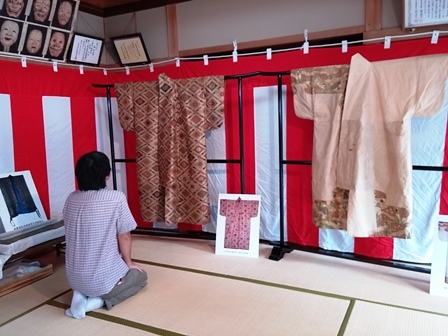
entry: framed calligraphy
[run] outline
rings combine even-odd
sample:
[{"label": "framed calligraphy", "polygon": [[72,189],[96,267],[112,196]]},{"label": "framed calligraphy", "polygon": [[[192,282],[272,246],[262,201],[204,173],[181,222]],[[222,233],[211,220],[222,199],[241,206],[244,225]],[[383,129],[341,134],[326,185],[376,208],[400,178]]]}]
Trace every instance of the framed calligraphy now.
[{"label": "framed calligraphy", "polygon": [[92,36],[76,33],[75,33],[73,37],[69,52],[69,61],[76,64],[82,64],[86,65],[97,66],[100,64],[104,43],[104,39]]},{"label": "framed calligraphy", "polygon": [[134,34],[116,37],[111,38],[115,49],[118,55],[121,66],[130,66],[147,64],[151,63],[151,61],[148,54],[141,34],[139,33]]},{"label": "framed calligraphy", "polygon": [[448,0],[402,0],[403,8],[403,28],[409,28],[448,24]]}]

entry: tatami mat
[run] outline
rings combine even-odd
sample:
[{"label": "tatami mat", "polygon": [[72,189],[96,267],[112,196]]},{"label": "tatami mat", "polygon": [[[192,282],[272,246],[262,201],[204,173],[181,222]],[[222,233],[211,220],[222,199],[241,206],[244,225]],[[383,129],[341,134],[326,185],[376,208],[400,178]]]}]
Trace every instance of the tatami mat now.
[{"label": "tatami mat", "polygon": [[272,250],[272,246],[260,244],[260,257],[255,259],[241,257],[214,255],[214,241],[206,241],[199,245],[197,241],[186,239],[182,240],[170,238],[155,238],[144,236],[135,236],[134,241],[134,258],[139,259],[149,260],[161,263],[250,278],[321,292],[331,293],[358,299],[372,301],[441,313],[448,314],[448,298],[429,295],[430,275],[423,273],[360,262],[299,251],[288,253],[279,261],[273,261],[268,259]]},{"label": "tatami mat", "polygon": [[[277,333],[285,335],[295,335],[299,329],[303,335],[336,335],[341,326],[350,301],[303,293],[299,291],[278,288],[219,277],[166,268],[143,265],[144,269],[150,274],[150,281],[147,287],[134,297],[108,311],[100,309],[95,312],[102,313],[183,334],[200,336],[221,335],[276,335]],[[65,297],[61,301],[68,303],[70,297]]]},{"label": "tatami mat", "polygon": [[5,322],[39,305],[52,298],[61,294],[61,293],[70,289],[65,276],[65,268],[63,262],[63,257],[57,258],[53,255],[51,259],[47,258],[43,258],[43,262],[53,263],[53,274],[16,291],[10,293],[4,296],[0,297],[0,325]]},{"label": "tatami mat", "polygon": [[0,298],[0,335],[73,335],[130,335],[203,336],[240,335],[249,336],[292,335],[296,336],[399,335],[444,335],[448,329],[448,298],[429,295],[430,275],[299,251],[293,251],[277,262],[268,259],[273,247],[261,244],[259,258],[215,255],[213,241],[141,236],[133,236],[133,258],[148,272],[149,284],[143,291],[109,311],[101,309],[91,313],[86,319],[79,321],[66,317],[63,312],[70,302],[71,294],[65,276],[63,257],[58,258],[53,254],[46,257],[56,271],[50,276]]},{"label": "tatami mat", "polygon": [[28,314],[4,326],[0,330],[2,336],[66,336],[97,336],[101,335],[116,336],[132,336],[155,335],[144,331],[95,318],[88,316],[82,320],[76,320],[65,316],[60,308],[45,305]]},{"label": "tatami mat", "polygon": [[448,332],[448,317],[432,314],[424,313],[416,311],[385,306],[364,302],[356,302],[345,331],[344,336],[388,336],[392,335],[397,336],[422,335],[441,336],[446,336]]}]

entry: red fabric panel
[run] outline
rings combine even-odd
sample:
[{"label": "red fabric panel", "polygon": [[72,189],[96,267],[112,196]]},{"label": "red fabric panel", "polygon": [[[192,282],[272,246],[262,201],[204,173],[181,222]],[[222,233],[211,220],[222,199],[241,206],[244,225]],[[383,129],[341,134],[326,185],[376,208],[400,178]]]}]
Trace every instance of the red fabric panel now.
[{"label": "red fabric panel", "polygon": [[394,242],[393,238],[355,238],[355,246],[354,253],[365,256],[370,257],[382,259],[392,259],[393,257]]},{"label": "red fabric panel", "polygon": [[[302,245],[309,246],[319,246],[319,230],[312,222],[312,202],[311,165],[301,165],[287,164],[286,169],[287,174],[286,181],[286,209],[288,241]],[[294,114],[293,95],[291,84],[287,86],[287,101],[286,130],[285,138],[286,140],[286,154],[285,159],[293,161],[312,161],[313,137],[313,121],[299,118]]]},{"label": "red fabric panel", "polygon": [[[448,172],[444,172],[443,171],[442,176],[441,196],[440,205],[440,214],[448,215]],[[445,147],[443,164],[444,166],[448,166],[448,133],[446,136],[445,143]]]},{"label": "red fabric panel", "polygon": [[254,105],[254,87],[250,77],[243,80],[242,100],[243,104],[243,131],[242,129],[244,144],[244,172],[245,194],[256,194],[256,168],[255,145]]},{"label": "red fabric panel", "polygon": [[74,167],[79,158],[85,153],[97,150],[96,130],[95,109],[95,102],[93,97],[80,97],[78,98],[72,98],[70,101],[71,108],[72,130],[73,154],[73,160],[74,158],[73,167]]},{"label": "red fabric panel", "polygon": [[[224,116],[225,130],[226,152],[226,160],[239,160],[240,156],[240,151],[239,144],[240,140],[239,133],[239,112],[238,89],[238,80],[236,79],[226,80],[225,97],[225,107]],[[227,193],[241,193],[240,170],[240,164],[236,163],[226,164],[226,173]]]},{"label": "red fabric panel", "polygon": [[[151,222],[146,222],[142,219],[140,207],[140,203],[138,187],[137,176],[137,167],[135,162],[127,162],[126,165],[126,170],[127,192],[129,206],[132,213],[136,221],[139,228],[152,228],[153,226]],[[125,159],[136,159],[136,142],[135,133],[131,132],[124,131]]]}]

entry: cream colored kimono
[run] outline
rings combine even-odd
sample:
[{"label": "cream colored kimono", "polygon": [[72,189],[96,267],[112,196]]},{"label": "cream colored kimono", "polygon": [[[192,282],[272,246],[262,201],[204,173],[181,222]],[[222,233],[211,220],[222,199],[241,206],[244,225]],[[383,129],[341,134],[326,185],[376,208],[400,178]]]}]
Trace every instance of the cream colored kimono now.
[{"label": "cream colored kimono", "polygon": [[314,120],[313,156],[312,161],[313,222],[317,227],[325,229],[337,229],[346,230],[347,220],[348,191],[336,187],[336,169],[340,127],[345,92],[349,69],[348,65],[317,67],[295,70],[291,72],[295,114],[301,118]]},{"label": "cream colored kimono", "polygon": [[[412,215],[412,171],[410,142],[411,116],[432,116],[440,110],[444,101],[448,64],[448,55],[433,55],[377,62],[369,62],[358,54],[352,57],[345,96],[341,91],[345,78],[341,73],[340,82],[333,76],[342,67],[334,66],[315,68],[312,77],[298,82],[297,75],[301,70],[292,73],[295,112],[299,117],[311,118],[307,110],[312,111],[315,124],[313,159],[313,221],[319,227],[344,229],[346,216],[346,227],[349,234],[357,237],[384,236],[410,238]],[[317,77],[326,90],[316,89]],[[341,123],[338,118],[343,105]],[[322,118],[323,114],[327,116],[329,122]],[[335,190],[331,198],[330,190]]]},{"label": "cream colored kimono", "polygon": [[412,216],[412,171],[410,139],[412,116],[422,117],[434,115],[441,110],[444,100],[448,66],[448,55],[432,55],[376,62],[370,62],[357,53],[352,57],[342,118],[337,167],[337,183],[339,187],[350,190],[349,197],[347,229],[349,234],[359,237],[378,236],[390,236],[402,238],[410,238]]}]

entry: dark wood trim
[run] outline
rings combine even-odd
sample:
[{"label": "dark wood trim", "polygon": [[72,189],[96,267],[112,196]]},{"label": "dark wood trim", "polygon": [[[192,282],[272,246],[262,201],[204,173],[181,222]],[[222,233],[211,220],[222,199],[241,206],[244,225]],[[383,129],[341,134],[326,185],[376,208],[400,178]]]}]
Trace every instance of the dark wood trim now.
[{"label": "dark wood trim", "polygon": [[99,16],[104,18],[124,14],[131,13],[144,10],[172,5],[179,3],[186,2],[192,0],[155,0],[149,1],[145,0],[141,0],[134,3],[114,6],[104,8],[87,3],[81,1],[79,8],[80,11]]},{"label": "dark wood trim", "polygon": [[[282,37],[245,42],[238,42],[238,50],[248,50],[266,47],[276,47],[295,44],[298,46],[305,41],[303,33],[298,35],[294,35]],[[346,36],[358,34],[362,34],[364,31],[364,25],[360,26],[355,26],[337,29],[308,33],[308,41],[318,40],[342,36]],[[184,50],[180,50],[179,53],[180,57],[188,57],[200,55],[206,55],[233,51],[233,45],[228,45],[222,45],[203,48]]]},{"label": "dark wood trim", "polygon": [[374,30],[380,30],[382,25],[382,0],[365,0],[365,30],[366,32]]},{"label": "dark wood trim", "polygon": [[179,57],[178,29],[177,14],[177,9],[175,4],[171,5],[167,5],[166,8],[167,25],[168,41],[168,57]]},{"label": "dark wood trim", "polygon": [[[381,38],[387,36],[401,36],[408,35],[404,37],[393,39],[396,41],[401,40],[418,39],[425,38],[430,39],[431,37],[430,35],[420,36],[415,36],[414,34],[427,32],[431,32],[435,30],[446,31],[448,30],[448,25],[439,25],[435,26],[421,27],[416,28],[403,30],[401,27],[398,27],[364,32],[363,39],[367,40],[368,39]],[[377,42],[369,42],[372,43],[382,43],[382,41]]]}]

